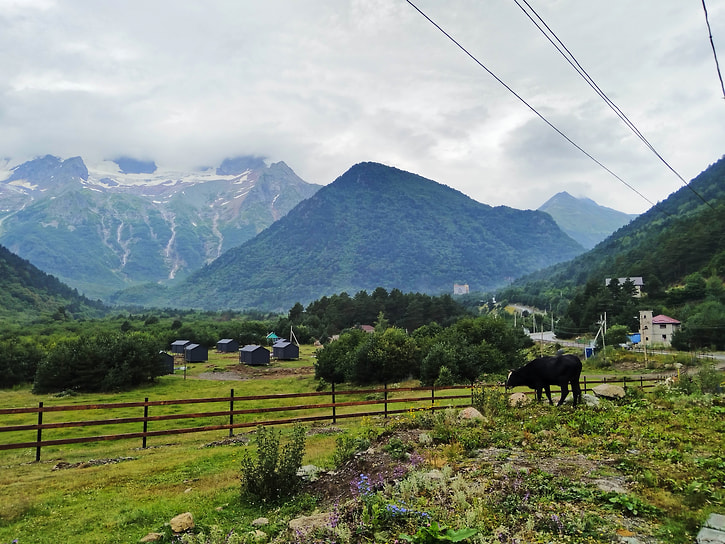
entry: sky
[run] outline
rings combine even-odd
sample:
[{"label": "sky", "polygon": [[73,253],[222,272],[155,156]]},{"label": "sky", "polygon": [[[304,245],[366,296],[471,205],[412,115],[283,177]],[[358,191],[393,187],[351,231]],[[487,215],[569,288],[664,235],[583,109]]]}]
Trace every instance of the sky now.
[{"label": "sky", "polygon": [[[560,190],[627,213],[642,213],[684,185],[680,179],[627,127],[544,37],[522,10],[523,0],[414,0],[414,4],[480,62],[471,58],[405,0],[45,0],[0,0],[0,154],[9,166],[48,153],[64,158],[80,155],[88,163],[125,156],[154,161],[161,168],[176,170],[219,165],[225,157],[261,155],[271,162],[283,161],[308,183],[329,184],[358,162],[374,161],[412,172],[457,189],[481,203],[534,210]],[[530,5],[592,78],[672,168],[687,182],[725,154],[725,104],[701,0],[528,0]],[[707,8],[715,47],[725,61],[725,0],[708,0]],[[601,164],[603,168],[555,131],[548,122]]]}]

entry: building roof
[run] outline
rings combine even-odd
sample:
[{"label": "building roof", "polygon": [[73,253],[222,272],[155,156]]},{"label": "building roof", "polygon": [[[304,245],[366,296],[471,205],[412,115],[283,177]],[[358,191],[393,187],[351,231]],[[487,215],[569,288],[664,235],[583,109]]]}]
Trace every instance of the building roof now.
[{"label": "building roof", "polygon": [[182,346],[190,344],[190,341],[188,340],[177,340],[171,343],[172,347],[174,345],[178,345]]},{"label": "building roof", "polygon": [[[642,287],[644,284],[642,277],[622,277],[617,279],[620,285],[624,283],[628,280],[632,282],[636,286]],[[607,286],[611,283],[611,278],[605,278],[605,285]]]},{"label": "building roof", "polygon": [[288,346],[292,343],[284,339],[280,339],[274,343],[273,347],[279,348],[283,348]]},{"label": "building roof", "polygon": [[240,351],[249,352],[257,351],[257,350],[261,349],[265,351],[269,351],[267,350],[263,346],[257,345],[245,345],[244,347],[240,348]]},{"label": "building roof", "polygon": [[655,324],[680,324],[681,322],[680,321],[665,315],[661,314],[652,318],[652,323]]},{"label": "building roof", "polygon": [[236,340],[227,338],[228,339],[222,339],[217,342],[219,344],[225,344],[235,342],[235,341]]},{"label": "building roof", "polygon": [[375,332],[375,328],[373,326],[367,325],[360,325],[359,328],[363,331],[368,333],[372,333]]}]

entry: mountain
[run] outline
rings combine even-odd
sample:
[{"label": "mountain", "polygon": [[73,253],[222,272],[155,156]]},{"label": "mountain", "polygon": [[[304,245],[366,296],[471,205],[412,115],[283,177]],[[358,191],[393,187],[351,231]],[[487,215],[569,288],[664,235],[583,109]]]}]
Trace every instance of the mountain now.
[{"label": "mountain", "polygon": [[[603,283],[605,278],[639,276],[644,280],[644,292],[652,294],[666,287],[681,284],[687,276],[698,272],[709,278],[713,274],[725,277],[725,157],[710,166],[689,183],[649,210],[618,230],[591,250],[568,262],[557,264],[516,280],[514,289],[522,289],[534,297],[555,286],[555,290],[582,286],[588,282]],[[516,297],[511,289],[508,295],[501,296]]]},{"label": "mountain", "polygon": [[[252,239],[226,252],[217,259],[149,303],[164,306],[207,308],[248,308],[286,310],[299,301],[305,304],[321,297],[343,292],[371,291],[378,287],[433,294],[452,292],[454,283],[467,283],[473,291],[489,289],[506,283],[515,277],[573,257],[584,250],[581,246],[562,232],[550,216],[542,212],[490,206],[476,202],[458,191],[420,176],[376,163],[363,163],[355,166]],[[152,291],[136,291],[121,295],[115,302],[142,302]]]},{"label": "mountain", "polygon": [[607,207],[601,206],[589,198],[576,198],[565,192],[559,192],[537,209],[550,214],[562,230],[585,248],[590,249],[636,217],[636,214],[627,214]]},{"label": "mountain", "polygon": [[54,277],[45,273],[0,245],[0,320],[8,319],[15,323],[23,323],[43,317],[52,317],[56,319],[63,319],[70,316],[77,317],[97,317],[105,310],[101,302],[89,300]]},{"label": "mountain", "polygon": [[153,161],[121,157],[88,168],[80,156],[64,159],[47,155],[6,170],[5,179],[0,181],[0,243],[38,267],[94,298],[105,298],[115,291],[146,282],[165,282],[185,277],[231,248],[253,237],[318,190],[320,186],[304,182],[283,162],[267,165],[260,157],[238,157],[225,160],[219,167],[189,172],[161,171]]}]

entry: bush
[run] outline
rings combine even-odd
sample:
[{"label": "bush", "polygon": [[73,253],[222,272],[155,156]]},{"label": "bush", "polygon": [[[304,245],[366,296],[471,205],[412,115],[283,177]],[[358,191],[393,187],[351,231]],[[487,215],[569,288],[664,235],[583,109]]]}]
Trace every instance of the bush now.
[{"label": "bush", "polygon": [[273,501],[293,494],[298,488],[301,480],[297,473],[301,466],[305,445],[305,428],[298,425],[293,428],[290,440],[280,451],[279,442],[280,432],[262,426],[258,427],[255,439],[257,447],[257,454],[255,459],[248,451],[244,453],[241,463],[241,471],[240,478],[242,499],[246,499],[252,502],[264,502]]},{"label": "bush", "polygon": [[105,333],[94,336],[82,336],[61,341],[49,349],[47,356],[38,364],[33,389],[33,393],[46,393],[67,390],[86,392],[103,392],[127,389],[151,382],[157,377],[165,373],[157,341],[145,333],[120,334]]},{"label": "bush", "polygon": [[26,340],[14,340],[0,341],[0,349],[3,355],[0,359],[0,375],[3,379],[0,383],[0,387],[9,387],[32,382],[37,370],[37,366],[44,356],[44,352],[36,343]]},{"label": "bush", "polygon": [[712,393],[718,393],[722,391],[721,384],[724,378],[723,373],[719,371],[711,364],[707,364],[702,366],[697,373],[697,379],[700,389],[703,394]]}]

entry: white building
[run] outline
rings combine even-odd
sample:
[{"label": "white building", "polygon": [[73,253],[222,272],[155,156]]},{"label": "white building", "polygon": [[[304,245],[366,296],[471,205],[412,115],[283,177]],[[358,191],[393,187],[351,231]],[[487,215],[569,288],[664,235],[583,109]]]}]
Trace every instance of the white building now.
[{"label": "white building", "polygon": [[680,328],[681,322],[675,319],[665,315],[661,315],[653,316],[653,311],[649,310],[639,311],[640,317],[640,342],[647,346],[670,346],[673,334]]}]

